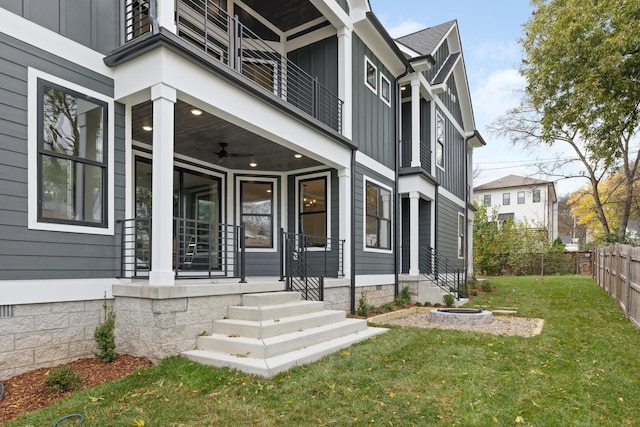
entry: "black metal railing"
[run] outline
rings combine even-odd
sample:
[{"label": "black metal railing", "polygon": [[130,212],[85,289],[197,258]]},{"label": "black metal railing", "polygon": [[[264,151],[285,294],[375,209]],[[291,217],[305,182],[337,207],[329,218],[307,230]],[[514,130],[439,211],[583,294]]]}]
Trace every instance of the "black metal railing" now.
[{"label": "black metal railing", "polygon": [[[401,140],[400,143],[400,167],[411,167],[412,159],[412,140]],[[431,173],[431,152],[430,147],[428,147],[426,143],[420,141],[420,167],[429,173]]]},{"label": "black metal railing", "polygon": [[458,299],[468,297],[467,276],[467,270],[461,267],[458,260],[451,260],[445,257],[439,255],[435,249],[429,246],[424,246],[420,248],[420,275],[426,278],[446,292],[453,294]]},{"label": "black metal railing", "polygon": [[319,236],[291,233],[281,230],[282,253],[280,270],[281,274],[281,280],[286,280],[286,289],[300,292],[305,300],[324,300],[324,277],[344,277],[344,240],[335,239]]},{"label": "black metal railing", "polygon": [[[182,218],[174,218],[173,237],[173,267],[176,278],[195,277],[199,278],[216,276],[229,277],[239,277],[241,282],[245,282],[245,258],[244,239],[240,238],[244,235],[243,227],[219,223]],[[130,219],[120,221],[122,229],[121,258],[121,277],[147,277],[151,268],[152,251],[151,238],[152,223],[150,219]]]},{"label": "black metal railing", "polygon": [[[176,22],[178,35],[226,66],[252,81],[259,87],[275,95],[338,132],[342,132],[342,115],[343,101],[300,67],[272,48],[269,44],[240,22],[237,16],[231,16],[212,0],[176,0]],[[146,33],[154,31],[155,19],[155,1],[127,0],[125,15],[125,40],[130,41]]]}]

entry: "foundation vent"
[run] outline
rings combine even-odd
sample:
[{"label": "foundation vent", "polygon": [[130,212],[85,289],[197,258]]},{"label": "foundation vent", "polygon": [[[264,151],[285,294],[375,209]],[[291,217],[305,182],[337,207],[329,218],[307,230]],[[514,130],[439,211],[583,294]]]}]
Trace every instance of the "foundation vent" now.
[{"label": "foundation vent", "polygon": [[0,318],[8,318],[13,317],[13,305],[0,305]]}]

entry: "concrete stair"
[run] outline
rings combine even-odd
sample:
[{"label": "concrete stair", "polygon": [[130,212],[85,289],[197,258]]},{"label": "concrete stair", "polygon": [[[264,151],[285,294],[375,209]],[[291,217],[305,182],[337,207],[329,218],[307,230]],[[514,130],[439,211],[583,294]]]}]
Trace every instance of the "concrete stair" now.
[{"label": "concrete stair", "polygon": [[345,311],[325,310],[322,302],[300,300],[300,295],[296,292],[275,292],[271,293],[249,294],[243,295],[241,306],[229,306],[227,318],[214,321],[213,332],[210,336],[198,336],[197,349],[181,353],[185,357],[196,362],[219,367],[227,367],[262,376],[269,377],[297,365],[313,362],[327,355],[369,338],[387,331],[383,328],[368,327],[365,319],[347,319]]}]

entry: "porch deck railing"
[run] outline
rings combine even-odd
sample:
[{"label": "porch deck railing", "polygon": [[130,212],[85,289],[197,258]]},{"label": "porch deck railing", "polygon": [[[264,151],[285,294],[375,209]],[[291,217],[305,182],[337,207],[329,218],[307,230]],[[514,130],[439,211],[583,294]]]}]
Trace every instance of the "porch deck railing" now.
[{"label": "porch deck railing", "polygon": [[467,276],[467,270],[460,267],[459,263],[451,260],[438,254],[435,248],[428,246],[424,246],[420,248],[420,275],[430,280],[439,287],[446,292],[452,293],[458,299],[468,297]]},{"label": "porch deck railing", "polygon": [[[243,227],[219,223],[182,218],[174,218],[173,241],[173,266],[176,278],[186,278],[191,277],[200,278],[216,276],[229,277],[237,277],[245,281],[245,260],[244,240],[240,237],[244,235]],[[121,277],[147,277],[151,268],[152,251],[151,238],[152,223],[150,219],[129,219],[121,221]]]},{"label": "porch deck railing", "polygon": [[[401,167],[411,167],[412,157],[412,140],[401,140],[400,143],[400,157]],[[427,144],[421,141],[420,144],[420,158],[421,168],[431,174],[431,151]]]},{"label": "porch deck railing", "polygon": [[286,289],[300,292],[305,300],[324,300],[324,277],[343,277],[344,253],[344,240],[333,239],[322,236],[316,236],[304,234],[291,233],[281,230],[282,241],[281,258],[281,280],[286,280]]},{"label": "porch deck railing", "polygon": [[[231,69],[254,82],[259,88],[275,95],[338,132],[342,132],[342,115],[343,101],[297,65],[276,51],[264,40],[240,22],[237,16],[231,16],[212,0],[176,0],[176,23],[179,36]],[[146,33],[154,31],[156,0],[143,1],[137,0],[127,0],[125,23],[125,40],[130,41]]]}]

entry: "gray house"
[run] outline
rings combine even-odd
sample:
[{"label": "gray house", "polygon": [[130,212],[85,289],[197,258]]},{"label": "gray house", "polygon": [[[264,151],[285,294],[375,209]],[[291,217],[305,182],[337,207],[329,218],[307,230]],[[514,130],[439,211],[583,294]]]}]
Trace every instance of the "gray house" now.
[{"label": "gray house", "polygon": [[37,4],[24,0],[0,0],[0,92],[0,380],[25,370],[93,355],[93,330],[99,321],[104,297],[115,307],[118,351],[158,359],[199,347],[198,335],[231,313],[229,307],[265,303],[245,296],[293,291],[332,310],[353,311],[362,294],[374,305],[390,302],[405,284],[419,301],[444,290],[461,295],[471,258],[471,151],[485,144],[475,128],[457,24],[455,20],[393,41],[364,0],[305,0],[265,2],[254,0],[138,0],[74,2],[55,0]]}]

